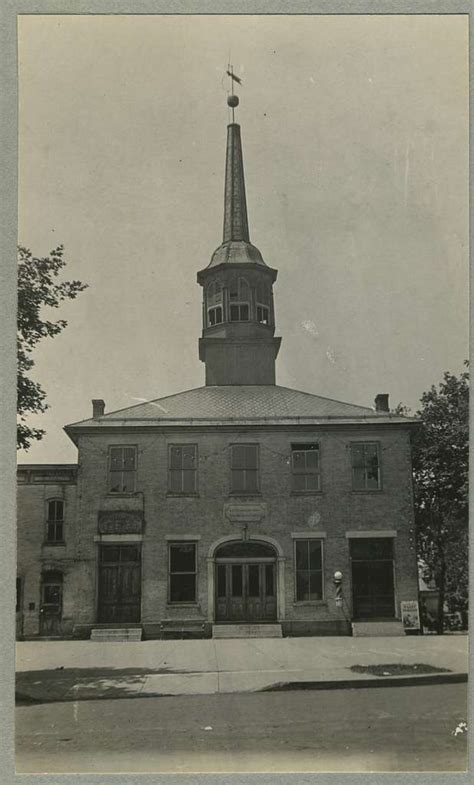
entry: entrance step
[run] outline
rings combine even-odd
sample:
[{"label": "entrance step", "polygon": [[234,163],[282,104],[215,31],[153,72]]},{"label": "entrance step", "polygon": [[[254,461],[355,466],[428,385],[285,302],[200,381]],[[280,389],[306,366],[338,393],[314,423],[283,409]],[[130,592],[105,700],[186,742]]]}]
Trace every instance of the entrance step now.
[{"label": "entrance step", "polygon": [[213,625],[213,638],[217,639],[230,638],[282,638],[282,632],[281,624],[247,624],[229,624]]},{"label": "entrance step", "polygon": [[352,634],[354,637],[385,636],[401,636],[405,635],[405,631],[401,621],[393,620],[395,621],[368,621],[352,622]]},{"label": "entrance step", "polygon": [[143,632],[141,627],[120,628],[112,628],[96,627],[91,630],[90,641],[111,642],[141,641]]}]

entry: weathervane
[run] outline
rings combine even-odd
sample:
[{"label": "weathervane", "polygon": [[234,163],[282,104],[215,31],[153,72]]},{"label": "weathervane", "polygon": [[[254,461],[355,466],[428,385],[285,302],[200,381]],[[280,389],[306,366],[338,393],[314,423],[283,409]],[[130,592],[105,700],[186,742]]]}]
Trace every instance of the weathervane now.
[{"label": "weathervane", "polygon": [[240,85],[242,84],[242,80],[233,73],[233,65],[229,64],[226,73],[230,78],[231,94],[228,95],[227,102],[232,111],[232,124],[235,120],[234,115],[235,108],[239,105],[239,99],[237,95],[233,94],[233,83],[236,82]]}]

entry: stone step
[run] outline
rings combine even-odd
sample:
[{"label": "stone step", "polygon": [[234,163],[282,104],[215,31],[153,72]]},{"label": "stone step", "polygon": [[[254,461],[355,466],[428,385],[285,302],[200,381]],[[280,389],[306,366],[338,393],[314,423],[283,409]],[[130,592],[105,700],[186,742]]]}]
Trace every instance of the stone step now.
[{"label": "stone step", "polygon": [[91,641],[110,642],[142,641],[142,627],[135,628],[92,628],[90,638]]},{"label": "stone step", "polygon": [[405,631],[401,621],[393,620],[395,621],[368,621],[352,622],[352,635],[355,637],[363,637],[382,636],[386,637],[393,636],[401,636],[405,635]]},{"label": "stone step", "polygon": [[228,638],[282,638],[282,632],[281,624],[221,624],[213,625],[213,638],[219,639]]}]

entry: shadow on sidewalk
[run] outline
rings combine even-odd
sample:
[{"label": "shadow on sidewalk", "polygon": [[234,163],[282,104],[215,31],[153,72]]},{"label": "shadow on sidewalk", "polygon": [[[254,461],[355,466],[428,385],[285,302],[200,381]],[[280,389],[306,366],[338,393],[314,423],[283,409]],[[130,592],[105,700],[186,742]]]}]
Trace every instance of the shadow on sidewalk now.
[{"label": "shadow on sidewalk", "polygon": [[52,670],[29,671],[17,673],[16,678],[15,701],[17,705],[27,705],[40,703],[132,697],[136,696],[142,688],[148,675],[153,674],[169,674],[186,673],[187,671],[164,668],[155,669],[145,668],[125,668],[121,669],[89,668],[59,668]]}]

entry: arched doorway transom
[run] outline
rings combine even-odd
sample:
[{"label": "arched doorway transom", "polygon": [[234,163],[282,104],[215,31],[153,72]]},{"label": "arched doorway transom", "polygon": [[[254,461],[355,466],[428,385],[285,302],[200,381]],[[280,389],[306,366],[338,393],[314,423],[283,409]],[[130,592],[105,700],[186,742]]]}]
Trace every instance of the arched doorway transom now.
[{"label": "arched doorway transom", "polygon": [[236,539],[218,544],[213,553],[215,576],[214,584],[216,621],[223,623],[254,623],[271,622],[277,620],[277,564],[278,554],[276,549],[270,542],[256,539]]},{"label": "arched doorway transom", "polygon": [[275,560],[277,555],[272,545],[261,541],[253,540],[236,540],[224,543],[217,548],[215,552],[215,560],[219,560],[236,559],[240,560],[253,559],[266,559]]}]

